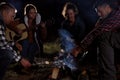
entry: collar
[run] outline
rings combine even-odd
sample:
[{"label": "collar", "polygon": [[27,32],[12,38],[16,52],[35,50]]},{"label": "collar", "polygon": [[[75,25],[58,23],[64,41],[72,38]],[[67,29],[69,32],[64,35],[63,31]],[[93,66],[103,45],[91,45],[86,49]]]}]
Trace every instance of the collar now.
[{"label": "collar", "polygon": [[[37,12],[36,19],[36,25],[40,24],[41,20],[41,15],[38,13]],[[24,21],[27,26],[28,26],[28,18],[25,14],[24,19]]]}]

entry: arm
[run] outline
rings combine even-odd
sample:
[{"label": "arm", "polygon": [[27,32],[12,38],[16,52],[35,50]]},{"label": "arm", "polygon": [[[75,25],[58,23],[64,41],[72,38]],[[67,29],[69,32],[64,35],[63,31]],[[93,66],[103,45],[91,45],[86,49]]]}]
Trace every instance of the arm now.
[{"label": "arm", "polygon": [[109,31],[113,31],[117,29],[118,28],[120,28],[120,17],[117,16],[120,16],[119,14],[120,12],[118,13],[117,13],[112,16],[105,19],[104,20],[104,21],[98,23],[94,29],[81,41],[79,48],[80,49],[77,51],[80,51],[74,54],[78,55],[76,54],[81,53],[86,50],[87,50],[87,48],[91,45],[95,38],[105,32]]},{"label": "arm", "polygon": [[21,58],[21,56],[18,56],[16,52],[16,51],[13,50],[13,49],[7,41],[5,35],[5,30],[4,26],[1,25],[0,28],[0,36],[1,46],[0,44],[1,49],[8,49],[12,51],[13,53],[13,58],[16,59],[14,60],[18,62]]},{"label": "arm", "polygon": [[5,27],[2,25],[0,25],[0,48],[3,49],[7,49],[11,51],[12,51],[12,56],[9,57],[13,57],[11,58],[15,59],[16,62],[20,61],[23,66],[26,67],[30,67],[31,65],[28,60],[27,60],[23,58],[21,58],[21,56],[16,53],[17,52],[13,50],[13,49],[9,44],[6,39],[5,34]]},{"label": "arm", "polygon": [[105,32],[110,31],[114,31],[118,28],[120,28],[120,17],[113,15],[115,16],[113,16],[110,18],[108,18],[101,23],[100,23],[97,25],[96,26],[85,38],[81,41],[81,45],[85,48],[89,47],[90,43],[91,45],[93,41],[98,35],[100,35]]}]

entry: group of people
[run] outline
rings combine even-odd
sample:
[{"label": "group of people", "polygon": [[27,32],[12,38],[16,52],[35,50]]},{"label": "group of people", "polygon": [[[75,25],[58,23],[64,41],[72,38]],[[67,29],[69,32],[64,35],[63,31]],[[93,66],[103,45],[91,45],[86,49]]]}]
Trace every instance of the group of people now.
[{"label": "group of people", "polygon": [[[61,28],[64,29],[70,33],[75,41],[76,45],[76,46],[72,51],[73,56],[77,57],[79,53],[80,54],[81,54],[86,51],[93,42],[96,41],[97,45],[97,46],[99,49],[98,57],[99,69],[99,80],[117,80],[116,76],[116,72],[114,58],[114,48],[116,48],[120,49],[120,31],[119,33],[120,25],[120,10],[118,5],[114,3],[116,3],[116,2],[112,0],[97,0],[95,4],[94,3],[94,7],[99,17],[98,21],[97,21],[95,26],[93,30],[91,31],[85,36],[86,32],[85,33],[86,30],[84,21],[80,18],[79,14],[79,10],[77,8],[74,4],[69,2],[65,4],[62,14],[65,19],[61,24]],[[42,43],[41,38],[39,32],[40,34],[40,28],[44,29],[44,37],[44,39],[47,34],[46,28],[44,22],[41,22],[41,17],[37,10],[35,6],[31,4],[29,4],[25,6],[24,17],[24,22],[25,29],[21,29],[15,28],[16,29],[10,28],[16,26],[10,25],[16,20],[14,20],[16,12],[16,10],[14,6],[8,3],[5,3],[0,5],[0,80],[2,80],[5,73],[9,64],[10,64],[13,59],[17,62],[19,62],[26,68],[30,67],[33,62],[34,62],[34,58],[36,51],[40,51],[40,50]],[[6,37],[6,28],[8,28],[13,29],[13,31],[18,35],[14,36],[14,37],[13,41],[8,42],[7,38]],[[27,36],[26,38],[19,41],[18,39],[20,39],[22,35],[25,31],[27,32]],[[14,44],[17,47],[20,52],[20,54],[16,54],[18,53],[13,49]]]},{"label": "group of people", "polygon": [[[14,58],[16,62],[20,62],[22,66],[26,68],[31,66],[32,63],[34,63],[34,59],[35,55],[39,53],[41,49],[40,46],[42,46],[42,41],[40,39],[40,33],[39,35],[37,34],[41,32],[40,31],[44,30],[44,37],[45,35],[45,25],[42,21],[41,23],[41,17],[39,13],[37,13],[37,10],[35,6],[31,4],[27,4],[24,9],[24,19],[25,20],[21,21],[17,19],[15,21],[16,12],[16,8],[12,5],[8,3],[1,3],[0,8],[0,38],[0,54],[1,52],[0,61],[0,80],[2,80],[4,74],[7,69],[7,65],[8,66]],[[19,53],[19,54],[17,53],[18,51]],[[41,29],[43,30],[40,30]]]}]

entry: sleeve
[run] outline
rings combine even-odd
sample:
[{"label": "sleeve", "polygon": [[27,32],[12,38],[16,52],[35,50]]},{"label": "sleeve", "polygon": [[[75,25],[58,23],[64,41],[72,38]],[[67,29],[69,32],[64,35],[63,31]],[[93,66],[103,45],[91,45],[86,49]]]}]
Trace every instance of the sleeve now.
[{"label": "sleeve", "polygon": [[16,53],[16,50],[15,52],[12,48],[11,50],[12,50],[14,54],[13,55],[14,60],[17,62],[19,62],[21,60],[21,56]]},{"label": "sleeve", "polygon": [[13,41],[9,41],[8,43],[10,46],[14,46],[15,44]]},{"label": "sleeve", "polygon": [[[105,32],[117,30],[115,29],[119,27],[120,29],[120,18],[118,16],[114,16],[110,18],[105,20],[104,21],[102,24],[96,25],[98,26],[94,28],[81,42],[81,45],[84,49],[88,47],[93,41],[97,36]],[[120,15],[119,14],[119,16],[120,16]]]},{"label": "sleeve", "polygon": [[12,45],[14,45],[14,43],[9,43],[5,37],[5,31],[4,27],[0,25],[0,47],[3,49],[8,49],[12,51],[13,52],[12,56],[13,54],[13,57],[17,63],[21,58],[21,56],[18,56],[18,53],[17,55],[16,50],[15,52],[11,46]]}]

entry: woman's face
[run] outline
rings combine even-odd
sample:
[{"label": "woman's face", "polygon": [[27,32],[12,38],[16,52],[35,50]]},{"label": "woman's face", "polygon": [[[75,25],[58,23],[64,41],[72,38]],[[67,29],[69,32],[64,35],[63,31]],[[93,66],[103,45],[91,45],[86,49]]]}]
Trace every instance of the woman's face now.
[{"label": "woman's face", "polygon": [[75,18],[75,14],[74,10],[70,9],[69,8],[66,12],[67,15],[66,15],[69,21],[73,21]]},{"label": "woman's face", "polygon": [[28,14],[28,18],[33,19],[37,18],[36,17],[37,12],[36,11],[35,9],[31,9]]}]

